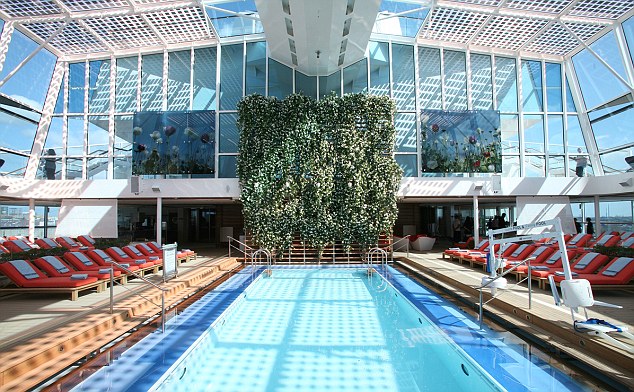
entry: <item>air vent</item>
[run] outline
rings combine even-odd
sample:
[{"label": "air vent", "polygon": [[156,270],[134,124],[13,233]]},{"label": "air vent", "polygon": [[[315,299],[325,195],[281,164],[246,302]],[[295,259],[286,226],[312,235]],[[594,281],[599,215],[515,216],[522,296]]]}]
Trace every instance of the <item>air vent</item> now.
[{"label": "air vent", "polygon": [[346,15],[348,15],[352,13],[354,9],[355,0],[348,0],[347,3],[346,11]]},{"label": "air vent", "polygon": [[343,41],[342,39],[340,50],[340,54],[345,52],[346,51],[348,39],[346,37]]},{"label": "air vent", "polygon": [[344,23],[343,32],[342,36],[344,37],[348,35],[350,31],[351,23],[351,18],[348,18]]},{"label": "air vent", "polygon": [[290,36],[294,36],[293,28],[291,19],[287,18],[285,18],[286,30],[288,35]]},{"label": "air vent", "polygon": [[345,53],[339,56],[338,65],[339,66],[340,66],[344,63]]},{"label": "air vent", "polygon": [[296,45],[294,40],[289,38],[288,40],[289,42],[289,46],[290,50],[292,53],[296,53]]},{"label": "air vent", "polygon": [[287,14],[287,15],[291,15],[290,6],[289,0],[282,0],[282,6],[283,12]]},{"label": "air vent", "polygon": [[291,54],[292,62],[296,67],[298,64],[297,58],[296,54],[292,53]]}]

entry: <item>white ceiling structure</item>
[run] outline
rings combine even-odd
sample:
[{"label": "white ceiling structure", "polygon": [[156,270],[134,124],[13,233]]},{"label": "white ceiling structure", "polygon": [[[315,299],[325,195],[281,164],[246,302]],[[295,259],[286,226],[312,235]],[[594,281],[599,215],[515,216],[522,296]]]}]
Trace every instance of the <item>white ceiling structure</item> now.
[{"label": "white ceiling structure", "polygon": [[[376,20],[384,23],[392,17],[397,31],[388,34],[398,34],[398,26],[416,21],[411,11],[397,12],[399,4],[412,5],[425,10],[422,25],[411,42],[500,53],[563,59],[587,45],[609,28],[634,14],[634,0],[307,0],[248,0],[244,1],[160,0],[2,0],[0,4],[0,17],[64,60],[73,61],[157,50],[209,45],[225,39],[242,39],[235,36],[225,38],[218,24],[239,18],[249,23],[261,23],[272,57],[307,74],[324,75],[362,58]],[[216,19],[210,17],[210,9],[216,10]]]}]

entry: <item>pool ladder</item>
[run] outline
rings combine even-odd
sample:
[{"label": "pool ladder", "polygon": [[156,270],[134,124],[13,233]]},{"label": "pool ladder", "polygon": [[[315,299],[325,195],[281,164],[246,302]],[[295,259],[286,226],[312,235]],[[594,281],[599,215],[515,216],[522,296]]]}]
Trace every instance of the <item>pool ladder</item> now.
[{"label": "pool ladder", "polygon": [[[266,263],[267,267],[264,272],[269,278],[272,274],[272,255],[270,251],[264,248],[260,248],[253,253],[251,259],[251,266],[252,280],[255,276],[255,273],[257,269],[256,266],[256,261],[262,260],[263,256],[266,258]],[[259,261],[257,264],[260,264]]]},{"label": "pool ladder", "polygon": [[380,262],[380,267],[383,273],[383,278],[380,285],[377,287],[381,288],[385,284],[384,290],[387,289],[388,273],[388,254],[383,248],[376,247],[369,250],[366,256],[367,263],[368,273],[371,274],[372,265],[372,261],[376,255]]}]

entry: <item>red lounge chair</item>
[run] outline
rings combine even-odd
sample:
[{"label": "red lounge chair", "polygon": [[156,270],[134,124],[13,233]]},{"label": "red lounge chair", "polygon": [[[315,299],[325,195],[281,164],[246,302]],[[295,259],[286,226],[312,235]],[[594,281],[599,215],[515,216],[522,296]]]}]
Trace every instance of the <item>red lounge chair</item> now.
[{"label": "red lounge chair", "polygon": [[[581,255],[570,268],[574,279],[578,274],[590,274],[595,272],[602,267],[609,261],[609,257],[595,252],[588,252],[588,253]],[[531,277],[538,279],[540,287],[543,288],[548,284],[548,275],[556,275],[564,276],[563,266],[557,268],[553,268],[546,270],[539,270],[533,269],[531,272]]]},{"label": "red lounge chair", "polygon": [[158,251],[156,251],[147,244],[145,243],[140,243],[135,246],[143,255],[148,256],[154,256],[161,257],[162,255],[162,250]]},{"label": "red lounge chair", "polygon": [[96,242],[94,238],[89,235],[81,235],[77,237],[77,241],[75,242],[78,242],[84,246],[95,248],[96,246]]},{"label": "red lounge chair", "polygon": [[504,257],[505,261],[518,261],[526,259],[529,255],[533,253],[536,248],[533,244],[520,244],[508,257]]},{"label": "red lounge chair", "polygon": [[577,234],[573,237],[566,243],[566,247],[569,248],[576,248],[585,246],[587,242],[591,240],[593,235],[580,233],[578,234]]},{"label": "red lounge chair", "polygon": [[[96,249],[92,250],[89,250],[84,254],[88,257],[98,265],[102,267],[110,267],[113,260],[106,252],[100,249]],[[142,272],[140,266],[135,263],[130,264],[128,263],[118,263],[123,265],[127,270],[134,272]],[[126,273],[128,272],[115,265],[115,270],[121,271]],[[69,252],[74,254],[76,253],[74,252]],[[80,254],[82,252],[75,252]]]},{"label": "red lounge chair", "polygon": [[634,236],[633,236],[622,242],[621,247],[628,248],[634,248]]},{"label": "red lounge chair", "polygon": [[[110,278],[110,268],[104,267],[98,270],[94,269],[90,270],[76,270],[60,258],[56,256],[43,256],[45,257],[37,258],[31,262],[51,277],[69,277],[78,274],[84,274],[91,277],[95,277],[100,280],[106,280]],[[121,271],[113,271],[114,278],[121,276]]]},{"label": "red lounge chair", "polygon": [[[531,266],[544,264],[548,259],[556,250],[554,247],[543,245],[537,248],[530,254],[523,259],[517,260],[512,260],[508,262],[504,268],[509,269],[518,264],[525,259],[530,257],[534,257],[535,259],[531,261]],[[514,271],[516,273],[526,272],[529,267],[525,264],[517,267]]]},{"label": "red lounge chair", "polygon": [[162,260],[160,257],[152,255],[145,255],[142,253],[135,247],[131,245],[130,245],[120,248],[129,256],[134,259],[143,259],[156,265],[162,265]]},{"label": "red lounge chair", "polygon": [[37,248],[33,247],[26,242],[22,240],[17,239],[15,240],[11,240],[5,241],[2,245],[6,248],[12,253],[16,253],[29,251],[30,250],[35,249]]},{"label": "red lounge chair", "polygon": [[[150,248],[156,253],[158,253],[162,255],[162,249],[161,245],[154,241],[151,242],[146,243],[146,245]],[[179,251],[177,251],[177,256],[176,256],[178,261],[188,261],[190,257],[194,257],[187,252]],[[194,252],[190,251],[190,252],[195,254]]]},{"label": "red lounge chair", "polygon": [[[592,287],[604,285],[628,285],[634,278],[634,259],[627,257],[618,257],[611,261],[596,274],[580,274],[574,278],[589,280]],[[561,282],[565,277],[554,276],[555,282]]]},{"label": "red lounge chair", "polygon": [[488,240],[483,238],[479,243],[475,245],[473,250],[460,248],[458,247],[453,247],[448,249],[443,252],[443,259],[446,254],[451,258],[458,257],[469,252],[473,251],[477,252],[482,251],[488,247]]},{"label": "red lounge chair", "polygon": [[55,239],[58,244],[71,251],[84,251],[89,250],[92,248],[84,246],[81,244],[77,242],[70,237],[66,236],[62,237],[58,237]]},{"label": "red lounge chair", "polygon": [[85,275],[76,278],[66,277],[48,277],[45,275],[29,262],[25,260],[12,260],[0,264],[0,271],[10,279],[19,289],[1,289],[0,291],[5,292],[62,292],[71,294],[71,300],[77,300],[79,292],[88,289],[96,288],[98,293],[104,289],[104,284],[100,282],[94,277],[85,277]]},{"label": "red lounge chair", "polygon": [[630,231],[628,232],[624,232],[620,234],[620,237],[623,242],[629,238],[634,237],[634,231]]},{"label": "red lounge chair", "polygon": [[42,249],[49,249],[60,248],[61,246],[51,238],[40,238],[35,240],[35,244],[39,246]]},{"label": "red lounge chair", "polygon": [[[520,245],[516,243],[505,243],[500,251],[495,250],[495,254],[496,258],[500,257],[500,258],[504,259],[510,256]],[[486,254],[483,256],[477,256],[469,258],[470,266],[473,267],[475,263],[484,267],[485,269],[487,262],[487,256]]]},{"label": "red lounge chair", "polygon": [[588,242],[584,248],[577,248],[577,253],[588,252],[592,250],[594,246],[607,246],[605,247],[617,246],[620,241],[620,236],[608,234],[604,234],[594,242]]},{"label": "red lounge chair", "polygon": [[[135,265],[144,271],[155,266],[154,262],[149,262],[144,259],[135,259],[126,254],[123,250],[118,247],[110,247],[105,250],[106,253],[119,264],[124,264]],[[158,272],[156,269],[154,272]]]},{"label": "red lounge chair", "polygon": [[0,254],[9,253],[11,252],[2,245],[0,245]]},{"label": "red lounge chair", "polygon": [[[555,249],[548,258],[544,262],[539,264],[535,263],[531,263],[531,271],[548,271],[551,269],[562,268],[562,262],[559,249]],[[527,266],[520,266],[516,271],[521,274],[527,274],[528,270]],[[573,260],[575,256],[574,250],[567,250],[567,256],[569,261]]]}]

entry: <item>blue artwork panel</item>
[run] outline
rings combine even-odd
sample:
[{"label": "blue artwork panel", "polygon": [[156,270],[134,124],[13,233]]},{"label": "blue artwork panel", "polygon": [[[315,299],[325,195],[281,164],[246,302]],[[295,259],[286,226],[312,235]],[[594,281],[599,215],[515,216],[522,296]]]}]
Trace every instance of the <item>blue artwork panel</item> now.
[{"label": "blue artwork panel", "polygon": [[135,113],[133,121],[133,164],[132,173],[137,175],[176,174],[211,174],[215,172],[214,162],[215,158],[215,111],[179,111],[177,112],[143,112]]},{"label": "blue artwork panel", "polygon": [[460,111],[422,110],[422,116],[421,155],[422,171],[436,173],[480,173],[485,172],[502,173],[501,154],[501,142],[500,115],[498,111],[488,110]]}]

